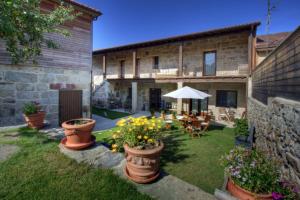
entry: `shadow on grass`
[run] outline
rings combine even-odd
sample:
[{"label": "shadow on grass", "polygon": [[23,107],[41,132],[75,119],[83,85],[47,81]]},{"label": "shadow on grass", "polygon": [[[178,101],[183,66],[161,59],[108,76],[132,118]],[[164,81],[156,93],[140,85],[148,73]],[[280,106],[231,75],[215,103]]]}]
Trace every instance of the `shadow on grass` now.
[{"label": "shadow on grass", "polygon": [[20,128],[16,131],[20,134],[19,135],[25,138],[33,138],[39,143],[45,144],[48,143],[55,142],[55,141],[50,139],[46,137],[46,135],[40,132],[39,131],[39,130],[26,127],[21,127],[23,128]]},{"label": "shadow on grass", "polygon": [[176,163],[180,162],[189,157],[189,155],[183,153],[183,147],[185,146],[184,141],[188,140],[182,136],[184,133],[180,131],[173,131],[173,132],[165,136],[163,140],[165,146],[161,156],[161,165],[162,167],[166,165],[168,163],[173,162],[171,163]]}]

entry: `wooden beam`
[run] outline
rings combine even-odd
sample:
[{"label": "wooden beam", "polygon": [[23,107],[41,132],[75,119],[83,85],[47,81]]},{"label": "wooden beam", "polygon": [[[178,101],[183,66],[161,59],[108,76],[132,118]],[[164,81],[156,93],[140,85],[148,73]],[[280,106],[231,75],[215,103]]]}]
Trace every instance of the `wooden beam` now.
[{"label": "wooden beam", "polygon": [[134,50],[133,53],[133,64],[132,68],[133,74],[133,78],[136,78],[137,77],[137,73],[136,58],[136,50]]},{"label": "wooden beam", "polygon": [[178,75],[181,76],[183,75],[183,46],[182,42],[179,46],[179,50],[178,65]]},{"label": "wooden beam", "polygon": [[102,60],[103,64],[102,62],[102,67],[103,69],[102,68],[103,72],[103,77],[105,80],[106,76],[106,71],[107,73],[106,68],[106,57],[104,54],[103,57],[101,58],[103,58]]}]

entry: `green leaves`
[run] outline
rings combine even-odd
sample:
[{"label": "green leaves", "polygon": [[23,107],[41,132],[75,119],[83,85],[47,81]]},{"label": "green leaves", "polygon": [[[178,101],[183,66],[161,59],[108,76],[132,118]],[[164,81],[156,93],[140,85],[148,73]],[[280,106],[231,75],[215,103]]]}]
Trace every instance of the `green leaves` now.
[{"label": "green leaves", "polygon": [[0,3],[1,10],[0,15],[0,38],[4,40],[6,45],[6,49],[10,54],[13,64],[16,64],[30,60],[35,64],[37,56],[41,55],[41,49],[43,42],[49,48],[58,48],[59,46],[55,42],[44,38],[44,33],[58,33],[68,37],[71,34],[66,30],[57,27],[63,24],[67,21],[73,20],[73,19],[80,14],[74,14],[74,10],[72,7],[62,4],[50,13],[41,13],[40,8],[40,0],[2,0]]}]

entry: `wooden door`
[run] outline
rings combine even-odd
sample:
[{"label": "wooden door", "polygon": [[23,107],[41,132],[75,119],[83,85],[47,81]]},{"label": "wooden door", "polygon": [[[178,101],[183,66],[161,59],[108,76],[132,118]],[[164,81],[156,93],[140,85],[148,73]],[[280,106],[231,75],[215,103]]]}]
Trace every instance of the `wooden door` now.
[{"label": "wooden door", "polygon": [[150,88],[149,101],[150,106],[149,104],[150,109],[153,109],[158,111],[160,109],[161,99],[161,89],[159,88]]},{"label": "wooden door", "polygon": [[61,125],[63,122],[71,119],[80,118],[82,117],[82,90],[60,90],[59,93],[59,124]]}]

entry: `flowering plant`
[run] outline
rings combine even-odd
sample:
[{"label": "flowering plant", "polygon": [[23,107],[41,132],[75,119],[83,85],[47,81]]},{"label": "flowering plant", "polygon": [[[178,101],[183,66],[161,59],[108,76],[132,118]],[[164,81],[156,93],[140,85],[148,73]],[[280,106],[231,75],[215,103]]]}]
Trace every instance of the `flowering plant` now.
[{"label": "flowering plant", "polygon": [[112,136],[115,141],[115,144],[112,144],[112,151],[116,151],[120,150],[123,146],[125,144],[132,148],[139,149],[151,149],[156,147],[160,145],[160,140],[162,136],[161,132],[164,127],[163,121],[161,119],[153,117],[150,119],[144,116],[136,118],[130,117],[127,119],[122,119],[117,122],[117,125],[119,128]]},{"label": "flowering plant", "polygon": [[223,156],[221,159],[222,164],[225,168],[225,173],[231,178],[234,183],[247,190],[254,193],[259,194],[268,194],[272,193],[273,197],[279,199],[281,197],[285,199],[294,199],[295,194],[292,188],[287,186],[287,184],[283,185],[280,181],[280,174],[276,163],[272,160],[265,157],[262,152],[256,150],[252,150],[246,149],[242,147],[236,147],[227,155]]}]

